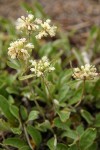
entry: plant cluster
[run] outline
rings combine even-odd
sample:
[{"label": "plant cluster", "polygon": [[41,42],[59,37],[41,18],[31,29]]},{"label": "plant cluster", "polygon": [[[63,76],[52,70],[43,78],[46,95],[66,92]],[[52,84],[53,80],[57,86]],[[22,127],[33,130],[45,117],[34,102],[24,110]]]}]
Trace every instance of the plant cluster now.
[{"label": "plant cluster", "polygon": [[[79,55],[72,55],[70,49],[67,38],[61,35],[59,30],[57,35],[62,38],[60,39],[51,40],[51,42],[46,42],[46,36],[54,37],[57,31],[57,27],[52,24],[50,19],[46,19],[44,22],[40,17],[36,17],[32,14],[28,14],[28,17],[22,16],[17,19],[16,26],[17,31],[18,29],[18,35],[14,34],[10,38],[5,49],[8,47],[8,51],[5,50],[9,57],[9,61],[7,60],[8,67],[6,69],[5,60],[0,60],[5,64],[0,66],[1,70],[0,77],[0,111],[1,115],[0,124],[0,135],[1,137],[0,150],[45,150],[99,150],[99,145],[100,129],[99,131],[100,123],[100,113],[95,111],[100,109],[100,102],[99,104],[100,92],[99,94],[100,83],[99,74],[95,66],[85,62],[83,57],[84,64],[80,63],[78,67],[74,68],[72,65],[73,61],[79,60],[80,56],[77,59],[74,57]],[[11,42],[9,47],[9,43],[13,38],[18,40]],[[11,30],[10,34],[16,32]],[[76,51],[73,52],[76,54]],[[2,56],[5,54],[1,54]]]}]

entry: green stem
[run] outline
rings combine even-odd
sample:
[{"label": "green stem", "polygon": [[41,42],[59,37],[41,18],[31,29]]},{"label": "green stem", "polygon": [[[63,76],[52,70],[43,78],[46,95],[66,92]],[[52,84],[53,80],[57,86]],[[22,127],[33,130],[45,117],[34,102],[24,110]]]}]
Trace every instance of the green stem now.
[{"label": "green stem", "polygon": [[[22,116],[21,115],[21,111],[19,111],[20,119],[22,128],[26,138],[28,144],[31,150],[35,150],[34,149],[31,144],[30,141],[29,136],[26,129],[25,123],[23,123]],[[20,108],[21,108],[21,107],[20,106]],[[20,110],[20,109],[19,108],[19,110]]]},{"label": "green stem", "polygon": [[5,148],[7,149],[5,150],[10,150],[10,148],[9,148],[5,145],[1,143],[0,144],[1,146]]},{"label": "green stem", "polygon": [[23,128],[26,139],[28,144],[31,149],[31,150],[35,150],[34,149],[31,144],[30,141],[29,136],[27,132],[26,127],[27,126],[23,125]]},{"label": "green stem", "polygon": [[44,84],[48,91],[48,93],[48,95],[46,91],[46,93],[48,98],[49,99],[48,104],[51,105],[50,102],[51,102],[53,98],[51,96],[48,85],[43,75],[42,77]]},{"label": "green stem", "polygon": [[84,96],[85,86],[85,78],[83,81],[83,86],[81,98],[80,101],[73,107],[75,108],[81,104],[79,103],[81,103]]},{"label": "green stem", "polygon": [[26,82],[27,80],[27,84],[30,90],[32,95],[34,95],[34,99],[33,99],[35,104],[37,107],[39,111],[43,118],[43,120],[45,120],[45,116],[39,104],[36,99],[35,92],[35,88],[33,93],[33,88],[32,87],[29,83],[27,79]]},{"label": "green stem", "polygon": [[37,107],[39,111],[42,116],[44,121],[45,121],[45,116],[39,104],[36,99],[35,92],[35,90],[33,94],[33,90],[31,86],[30,87],[32,95],[34,94],[34,99],[33,99],[35,104]]},{"label": "green stem", "polygon": [[57,146],[57,137],[55,133],[54,135],[55,140],[54,143],[55,141],[54,146],[54,150],[56,150]]},{"label": "green stem", "polygon": [[42,116],[44,121],[45,121],[45,116],[42,110],[41,109],[41,108],[36,99],[34,99],[35,104],[37,107],[39,111]]},{"label": "green stem", "polygon": [[28,34],[28,42],[30,42],[30,31]]}]

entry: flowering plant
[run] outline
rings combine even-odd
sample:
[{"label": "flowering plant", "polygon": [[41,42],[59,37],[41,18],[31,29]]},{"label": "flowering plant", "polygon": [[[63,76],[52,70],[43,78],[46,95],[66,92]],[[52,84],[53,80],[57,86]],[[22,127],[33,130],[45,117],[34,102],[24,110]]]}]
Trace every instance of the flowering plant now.
[{"label": "flowering plant", "polygon": [[[4,64],[1,68],[4,67],[0,75],[0,110],[1,114],[0,125],[0,149],[15,150],[15,149],[22,150],[93,150],[98,150],[99,131],[100,123],[99,121],[100,117],[100,113],[96,111],[98,111],[100,107],[100,101],[99,103],[100,93],[98,91],[100,87],[100,83],[99,74],[95,66],[96,65],[90,65],[90,60],[83,57],[82,61],[77,62],[80,59],[74,56],[78,56],[77,50],[71,50],[68,41],[67,36],[66,36],[58,30],[58,38],[56,35],[57,27],[52,24],[50,19],[42,19],[30,13],[26,16],[22,16],[17,19],[16,26],[17,31],[18,35],[13,35],[14,42],[11,35],[5,51],[9,55],[1,54],[8,58],[5,59],[1,59]],[[46,36],[53,40],[47,43]],[[74,68],[76,65],[76,61],[78,67]],[[51,38],[55,36],[55,40]],[[8,66],[7,68],[6,63]]]},{"label": "flowering plant", "polygon": [[76,79],[85,80],[89,80],[93,79],[98,76],[97,69],[95,68],[96,67],[89,64],[84,65],[86,66],[82,66],[79,68],[74,68],[73,78],[74,77]]}]

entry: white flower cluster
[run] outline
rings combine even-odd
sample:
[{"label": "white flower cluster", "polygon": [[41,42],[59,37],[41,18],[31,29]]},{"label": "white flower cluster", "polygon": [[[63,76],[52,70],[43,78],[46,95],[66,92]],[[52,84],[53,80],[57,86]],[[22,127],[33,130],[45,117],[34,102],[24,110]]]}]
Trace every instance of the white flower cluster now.
[{"label": "white flower cluster", "polygon": [[95,66],[89,64],[85,64],[87,65],[82,66],[79,68],[74,68],[74,72],[72,76],[76,79],[78,79],[85,80],[83,79],[88,80],[94,79],[94,77],[98,76],[97,69],[96,70]]},{"label": "white flower cluster", "polygon": [[32,64],[32,68],[30,69],[33,73],[34,71],[35,76],[39,77],[45,74],[46,73],[50,72],[55,70],[56,69],[52,66],[50,62],[46,56],[42,57],[42,59],[37,61],[38,60],[30,60],[31,64]]},{"label": "white flower cluster", "polygon": [[34,17],[32,14],[28,14],[28,17],[21,16],[21,18],[18,18],[16,24],[16,29],[22,31],[27,31],[32,32],[30,31],[35,31],[36,33],[35,37],[38,39],[41,39],[43,37],[47,37],[49,34],[51,37],[55,36],[55,34],[57,27],[53,25],[53,26],[50,25],[51,21],[50,19],[47,19],[44,23],[41,19],[35,18]]},{"label": "white flower cluster", "polygon": [[28,50],[32,49],[33,47],[34,49],[34,45],[31,44],[33,43],[27,43],[26,39],[24,38],[20,38],[22,39],[18,39],[17,41],[10,43],[10,47],[8,49],[8,55],[13,59],[17,59],[15,58],[26,60],[29,56]]},{"label": "white flower cluster", "polygon": [[38,20],[37,23],[41,24],[40,25],[40,30],[38,34],[39,35],[36,35],[37,40],[38,39],[41,39],[43,37],[47,37],[49,34],[51,37],[55,36],[55,34],[57,27],[56,26],[52,26],[50,25],[51,21],[52,20],[48,19],[46,21],[42,23],[43,22]]},{"label": "white flower cluster", "polygon": [[26,18],[25,16],[21,16],[21,18],[18,18],[16,24],[16,29],[22,31],[34,31],[39,28],[38,25],[37,25],[33,23],[34,17],[32,14],[28,14],[28,15]]}]

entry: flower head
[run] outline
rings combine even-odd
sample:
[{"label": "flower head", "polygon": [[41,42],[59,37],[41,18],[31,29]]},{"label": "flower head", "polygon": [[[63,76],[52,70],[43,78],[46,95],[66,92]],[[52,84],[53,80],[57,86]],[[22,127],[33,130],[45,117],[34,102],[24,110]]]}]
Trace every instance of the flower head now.
[{"label": "flower head", "polygon": [[35,17],[31,14],[27,14],[29,15],[27,17],[23,16],[21,16],[21,17],[17,19],[16,25],[16,29],[22,31],[30,31],[28,32],[32,31],[36,31],[34,30],[38,29],[38,25],[37,25],[33,22],[34,18]]},{"label": "flower head", "polygon": [[30,43],[27,43],[26,39],[24,38],[20,38],[22,39],[18,39],[17,41],[10,43],[10,47],[8,49],[8,55],[13,59],[17,59],[15,58],[26,60],[29,56],[28,50],[32,49],[33,48],[35,47]]},{"label": "flower head", "polygon": [[52,26],[50,25],[51,21],[52,20],[48,19],[46,21],[40,24],[41,28],[40,26],[40,30],[38,34],[39,35],[36,35],[37,40],[38,39],[41,39],[43,37],[47,37],[49,34],[51,37],[55,36],[55,34],[57,27],[56,26]]},{"label": "flower head", "polygon": [[50,62],[46,56],[42,57],[42,59],[37,61],[35,60],[30,60],[31,64],[32,64],[32,68],[30,69],[33,73],[34,71],[35,76],[39,77],[45,74],[46,73],[50,72],[55,70],[56,69],[52,66]]},{"label": "flower head", "polygon": [[98,75],[97,70],[95,67],[95,66],[89,64],[85,64],[87,65],[82,66],[79,68],[74,68],[74,72],[72,76],[76,79],[78,79],[85,80],[83,79],[87,80],[95,79],[93,78],[96,77]]},{"label": "flower head", "polygon": [[55,34],[57,27],[53,25],[52,27],[51,22],[51,21],[52,20],[48,19],[47,20],[43,22],[41,19],[37,18],[35,18],[32,14],[28,14],[28,15],[27,17],[23,16],[21,16],[21,17],[17,19],[16,24],[16,29],[23,32],[26,31],[26,33],[32,33],[32,31],[36,31],[34,33],[36,38],[39,39],[41,39],[43,37],[47,37],[49,34],[51,37],[55,36]]}]

